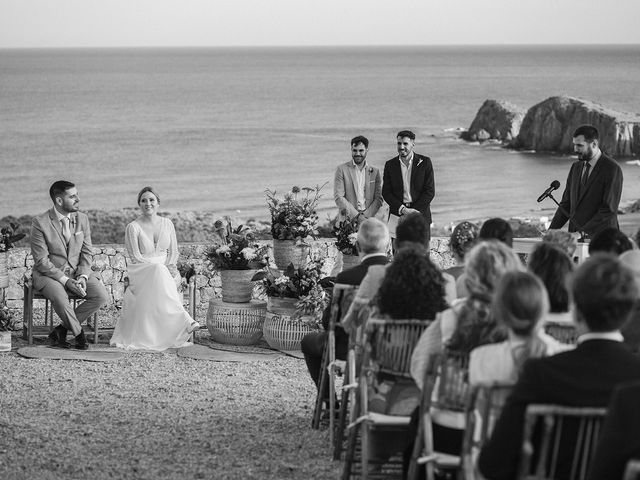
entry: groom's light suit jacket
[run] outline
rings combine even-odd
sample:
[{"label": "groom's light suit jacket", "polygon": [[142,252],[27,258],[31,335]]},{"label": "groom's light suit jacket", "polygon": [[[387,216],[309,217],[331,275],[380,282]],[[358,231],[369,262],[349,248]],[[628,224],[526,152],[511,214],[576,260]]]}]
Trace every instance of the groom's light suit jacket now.
[{"label": "groom's light suit jacket", "polygon": [[[345,218],[341,213],[344,209],[348,217],[353,218],[358,215],[356,189],[357,183],[355,169],[357,168],[352,160],[338,166],[335,173],[334,182],[334,199],[339,211],[339,219]],[[370,165],[366,165],[365,170],[365,209],[362,214],[368,218],[375,216],[382,204],[382,178],[379,169]]]},{"label": "groom's light suit jacket", "polygon": [[81,275],[91,276],[92,250],[89,222],[86,214],[79,212],[70,214],[70,224],[71,236],[68,246],[62,234],[62,228],[54,208],[33,218],[31,229],[31,248],[34,264],[32,275],[34,286],[37,290],[44,288],[44,277],[49,277],[55,280],[59,280],[65,275],[74,279]]}]

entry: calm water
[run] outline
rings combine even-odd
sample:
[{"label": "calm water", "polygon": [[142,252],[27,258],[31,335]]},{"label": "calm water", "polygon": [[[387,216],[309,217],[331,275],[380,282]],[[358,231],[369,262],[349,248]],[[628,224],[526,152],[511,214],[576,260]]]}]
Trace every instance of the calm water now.
[{"label": "calm water", "polygon": [[[349,159],[349,138],[362,133],[371,139],[368,162],[380,167],[395,154],[395,132],[408,127],[418,134],[416,150],[433,157],[436,179],[436,197],[432,205],[435,224],[482,216],[540,214],[540,206],[552,208],[550,200],[538,205],[535,199],[556,178],[564,185],[571,158],[508,151],[492,146],[479,146],[459,141],[447,129],[468,126],[485,98],[504,99],[526,108],[553,95],[567,94],[592,100],[616,109],[640,113],[640,97],[636,91],[640,74],[640,46],[612,47],[454,47],[371,48],[0,50],[0,166],[2,173],[0,216],[38,213],[49,206],[47,191],[51,182],[63,177],[78,183],[83,209],[134,206],[138,189],[147,184],[157,187],[166,210],[205,210],[249,216],[267,217],[263,189],[287,190],[293,185],[311,186],[329,181],[322,203],[323,215],[333,210],[332,185],[334,166]],[[640,198],[640,167],[622,163],[625,175],[623,202]]]}]

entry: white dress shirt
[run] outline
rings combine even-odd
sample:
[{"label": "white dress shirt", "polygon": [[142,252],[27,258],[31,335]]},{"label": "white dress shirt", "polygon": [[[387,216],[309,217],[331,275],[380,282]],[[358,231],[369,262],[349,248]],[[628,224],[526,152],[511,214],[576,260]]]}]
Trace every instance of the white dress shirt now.
[{"label": "white dress shirt", "polygon": [[366,210],[365,185],[366,179],[366,160],[360,166],[355,164],[356,163],[352,160],[355,169],[356,185],[354,185],[355,189],[357,202],[356,209],[360,212]]},{"label": "white dress shirt", "polygon": [[409,157],[407,166],[403,161],[399,158],[401,169],[403,184],[403,203],[411,203],[412,199],[410,190],[410,186],[412,167],[414,156],[413,151]]}]

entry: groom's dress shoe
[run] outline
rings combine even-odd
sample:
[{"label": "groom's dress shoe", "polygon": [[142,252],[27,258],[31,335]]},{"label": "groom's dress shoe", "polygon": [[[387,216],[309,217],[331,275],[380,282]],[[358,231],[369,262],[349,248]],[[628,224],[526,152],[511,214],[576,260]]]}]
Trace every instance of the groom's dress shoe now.
[{"label": "groom's dress shoe", "polygon": [[53,331],[47,336],[50,340],[51,346],[67,349],[71,346],[66,340],[67,330],[61,325],[59,325],[53,329]]},{"label": "groom's dress shoe", "polygon": [[75,337],[75,348],[81,350],[87,350],[89,347],[88,343],[84,334],[84,332],[81,332],[80,334]]}]

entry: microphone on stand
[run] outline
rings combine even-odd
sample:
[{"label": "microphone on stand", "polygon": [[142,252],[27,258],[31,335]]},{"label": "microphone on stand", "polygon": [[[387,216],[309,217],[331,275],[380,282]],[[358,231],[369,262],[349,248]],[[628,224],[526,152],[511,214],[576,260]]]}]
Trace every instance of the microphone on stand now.
[{"label": "microphone on stand", "polygon": [[556,180],[554,180],[550,185],[550,187],[542,193],[542,195],[538,197],[537,202],[541,202],[546,198],[550,196],[553,191],[557,190],[560,186],[560,182]]}]

